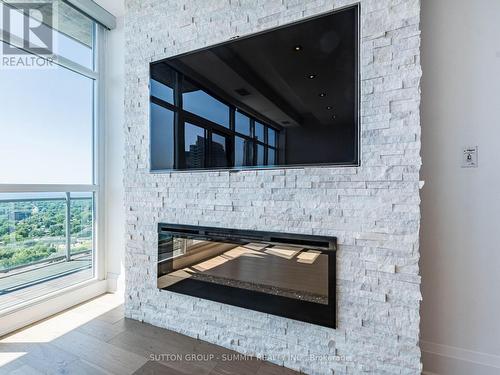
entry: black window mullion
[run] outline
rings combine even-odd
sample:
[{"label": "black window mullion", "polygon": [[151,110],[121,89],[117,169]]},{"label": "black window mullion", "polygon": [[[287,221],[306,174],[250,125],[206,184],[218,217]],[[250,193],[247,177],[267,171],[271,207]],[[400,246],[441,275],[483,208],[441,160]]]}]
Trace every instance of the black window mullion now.
[{"label": "black window mullion", "polygon": [[252,118],[250,118],[250,137],[253,138],[255,137],[255,120]]},{"label": "black window mullion", "polygon": [[185,152],[184,154],[185,144],[184,124],[184,120],[181,109],[182,107],[182,77],[179,73],[175,72],[174,99],[174,103],[177,109],[174,115],[174,135],[175,139],[174,144],[175,160],[174,164],[175,164],[177,168],[186,168],[185,157]]},{"label": "black window mullion", "polygon": [[230,106],[230,129],[232,133],[227,139],[228,141],[226,145],[227,148],[226,151],[228,162],[228,167],[234,167],[235,163],[235,158],[234,154],[235,146],[235,133],[236,135],[235,127],[236,119],[235,121],[236,112],[235,107],[231,105]]},{"label": "black window mullion", "polygon": [[217,132],[226,135],[231,135],[234,133],[225,127],[204,118],[192,113],[187,111],[181,110],[186,121],[193,123],[195,123],[199,126],[208,129],[212,129]]},{"label": "black window mullion", "polygon": [[231,106],[229,106],[230,110],[229,127],[229,129],[233,132],[235,132],[235,107]]},{"label": "black window mullion", "polygon": [[257,159],[257,146],[255,140],[255,121],[251,116],[250,119],[250,137],[252,140],[252,150],[253,148],[252,155],[252,161],[251,165],[254,166],[256,165]]},{"label": "black window mullion", "polygon": [[173,105],[165,101],[154,96],[150,96],[150,101],[153,103],[163,107],[169,110],[173,111],[177,111],[177,108]]},{"label": "black window mullion", "polygon": [[212,167],[213,162],[211,158],[212,140],[212,131],[206,128],[204,128],[204,135],[205,139],[204,144],[204,167]]}]

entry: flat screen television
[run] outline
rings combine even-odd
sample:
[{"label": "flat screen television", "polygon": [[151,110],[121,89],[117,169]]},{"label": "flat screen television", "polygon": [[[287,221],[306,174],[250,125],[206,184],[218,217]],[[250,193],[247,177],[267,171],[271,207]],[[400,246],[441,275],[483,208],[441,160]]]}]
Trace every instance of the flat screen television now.
[{"label": "flat screen television", "polygon": [[358,35],[359,9],[355,6],[244,37],[236,37],[221,44],[151,63],[150,70],[150,171],[169,171],[174,170],[274,168],[328,165],[357,165],[359,160],[359,122]]}]

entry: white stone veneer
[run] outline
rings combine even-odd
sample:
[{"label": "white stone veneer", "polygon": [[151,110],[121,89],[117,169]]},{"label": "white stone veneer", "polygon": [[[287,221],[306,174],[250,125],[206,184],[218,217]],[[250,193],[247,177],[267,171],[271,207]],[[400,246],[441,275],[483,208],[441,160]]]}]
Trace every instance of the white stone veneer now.
[{"label": "white stone veneer", "polygon": [[[361,0],[361,167],[315,168],[239,172],[209,172],[154,174],[149,172],[149,88],[149,62],[223,41],[235,35],[242,35],[288,23],[355,3],[347,0],[126,0],[126,82],[125,105],[126,161],[125,176],[127,223],[126,267],[126,316],[183,333],[245,353],[270,356],[271,361],[312,374],[417,374],[421,372],[419,337],[420,280],[418,267],[420,145],[420,0]],[[338,329],[334,330],[208,301],[157,290],[156,286],[157,222],[178,223],[337,236],[339,241],[338,262]]]}]

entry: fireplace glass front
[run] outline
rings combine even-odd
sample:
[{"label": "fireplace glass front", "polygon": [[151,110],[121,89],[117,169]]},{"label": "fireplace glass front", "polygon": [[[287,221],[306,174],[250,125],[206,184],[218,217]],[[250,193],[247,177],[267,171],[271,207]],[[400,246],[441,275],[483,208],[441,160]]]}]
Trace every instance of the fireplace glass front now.
[{"label": "fireplace glass front", "polygon": [[335,260],[336,238],[330,237],[266,232],[179,225],[159,224],[158,258],[158,288],[263,312],[330,327],[335,327]]}]

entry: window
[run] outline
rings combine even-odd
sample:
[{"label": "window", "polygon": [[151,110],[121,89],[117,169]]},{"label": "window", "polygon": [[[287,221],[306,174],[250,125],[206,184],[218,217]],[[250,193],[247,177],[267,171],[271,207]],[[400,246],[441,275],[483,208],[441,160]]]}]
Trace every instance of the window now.
[{"label": "window", "polygon": [[276,165],[278,161],[278,129],[232,105],[227,104],[193,82],[167,64],[151,64],[150,76],[150,171],[183,169],[225,168]]},{"label": "window", "polygon": [[183,100],[183,109],[222,126],[228,128],[230,115],[229,107],[218,100],[209,94],[186,81],[183,85],[182,102]]},{"label": "window", "polygon": [[218,168],[225,167],[229,166],[228,159],[227,148],[227,140],[226,136],[220,135],[216,133],[212,133],[210,150],[211,166]]},{"label": "window", "polygon": [[153,79],[151,81],[151,94],[156,97],[168,103],[174,104],[173,103],[173,89],[170,87],[160,82]]},{"label": "window", "polygon": [[253,142],[249,139],[236,136],[235,139],[235,162],[234,164],[236,167],[251,166],[253,165]]},{"label": "window", "polygon": [[[94,105],[94,79],[85,76],[59,66],[48,69],[24,69],[0,70],[0,79],[2,86],[0,93],[0,101],[2,105],[2,134],[0,140],[0,183],[19,184],[93,184],[93,127]],[[50,96],[46,93],[50,89]]]},{"label": "window", "polygon": [[205,167],[206,141],[205,130],[198,126],[186,122],[184,130],[185,138],[185,156],[186,168],[201,168]]},{"label": "window", "polygon": [[277,164],[276,161],[276,150],[271,148],[269,148],[268,151],[268,163],[266,163],[270,166],[273,166]]},{"label": "window", "polygon": [[155,66],[151,68],[151,75],[150,86],[151,96],[173,105],[174,101],[175,74],[172,70],[162,69],[162,66]]},{"label": "window", "polygon": [[[0,310],[22,303],[97,276],[96,261],[97,254],[96,227],[101,176],[99,169],[99,115],[97,111],[101,88],[98,48],[101,44],[103,28],[83,14],[61,1],[57,1],[55,16],[61,17],[57,31],[41,24],[53,34],[55,62],[49,64],[45,57],[38,56],[48,64],[42,68],[28,67],[0,69],[2,116],[0,123],[0,263]],[[17,49],[16,38],[0,42],[1,47],[8,45],[13,53],[26,56],[31,56]],[[13,18],[22,25],[23,16]]]},{"label": "window", "polygon": [[150,115],[151,117],[151,131],[150,135],[151,141],[151,153],[157,156],[151,160],[153,170],[154,169],[170,169],[174,167],[174,112],[154,103],[151,103]]},{"label": "window", "polygon": [[235,113],[235,131],[239,133],[244,135],[251,136],[251,127],[250,118],[238,111],[236,112]]},{"label": "window", "polygon": [[255,122],[255,137],[258,141],[263,142],[265,141],[265,131],[266,127],[262,124],[258,122]]},{"label": "window", "polygon": [[258,144],[257,147],[257,166],[262,166],[266,165],[265,158],[265,152],[264,154],[265,148],[260,144]]},{"label": "window", "polygon": [[269,146],[276,147],[276,140],[277,142],[276,136],[276,132],[274,129],[270,128],[268,130],[268,142],[267,142]]}]

